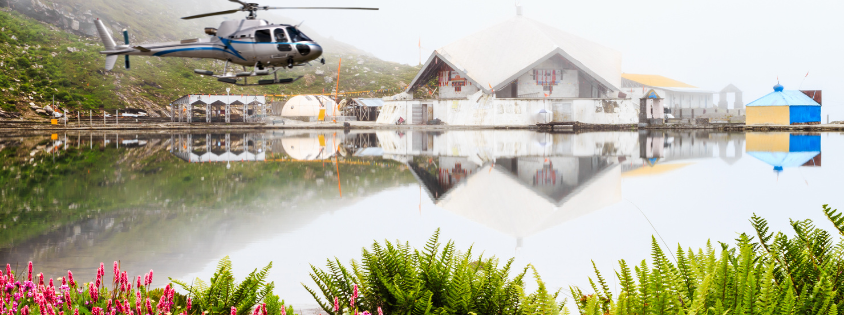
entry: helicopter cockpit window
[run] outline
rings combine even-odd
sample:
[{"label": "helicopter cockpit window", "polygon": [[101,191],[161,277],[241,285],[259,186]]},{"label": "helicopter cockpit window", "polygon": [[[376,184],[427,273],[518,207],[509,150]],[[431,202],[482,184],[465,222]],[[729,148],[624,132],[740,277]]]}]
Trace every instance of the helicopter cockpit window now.
[{"label": "helicopter cockpit window", "polygon": [[258,30],[255,32],[255,36],[256,42],[272,42],[272,40],[271,31],[267,29],[263,30]]},{"label": "helicopter cockpit window", "polygon": [[290,51],[292,50],[292,46],[288,43],[288,39],[287,38],[286,33],[283,28],[278,28],[274,30],[274,34],[275,38],[278,43],[277,47],[279,51]]},{"label": "helicopter cockpit window", "polygon": [[287,32],[294,43],[295,42],[308,41],[313,41],[303,33],[294,27],[291,26],[286,28]]}]

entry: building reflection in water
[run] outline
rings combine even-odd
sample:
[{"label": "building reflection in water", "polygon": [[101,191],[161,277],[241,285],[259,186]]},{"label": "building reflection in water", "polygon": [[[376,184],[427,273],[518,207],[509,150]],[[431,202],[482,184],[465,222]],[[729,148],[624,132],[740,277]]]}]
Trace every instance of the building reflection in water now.
[{"label": "building reflection in water", "polygon": [[780,132],[775,132],[773,133],[749,133],[746,135],[747,143],[747,154],[773,167],[773,170],[779,174],[783,170],[794,167],[809,166],[821,167],[821,134],[815,134],[790,133]]},{"label": "building reflection in water", "polygon": [[[9,262],[40,261],[41,267],[61,273],[63,268],[89,268],[106,257],[124,257],[127,268],[143,272],[152,266],[175,278],[199,270],[202,265],[257,239],[269,238],[282,233],[291,233],[325,215],[389,188],[419,183],[435,205],[467,220],[514,237],[519,248],[523,239],[622,201],[622,178],[677,171],[701,160],[720,159],[731,166],[741,159],[743,151],[779,170],[797,166],[820,166],[821,160],[820,135],[779,133],[658,132],[654,131],[563,134],[491,130],[434,132],[386,130],[363,132],[289,130],[257,133],[145,134],[106,134],[84,133],[61,135],[27,150],[55,155],[71,148],[90,150],[120,148],[111,152],[135,161],[152,160],[181,165],[179,178],[147,169],[135,179],[126,178],[101,184],[107,188],[101,198],[113,201],[111,212],[99,213],[100,208],[86,209],[84,205],[59,205],[86,215],[70,223],[41,222],[59,227],[0,250],[0,259]],[[153,182],[137,192],[144,200],[131,203],[118,197],[135,181],[155,178],[163,182]],[[199,187],[176,198],[163,198],[172,182],[190,181]],[[203,163],[239,163],[240,171],[224,174],[216,165],[202,166]],[[330,163],[365,166],[360,170],[340,173]],[[3,139],[0,145],[17,146],[44,142]],[[398,170],[399,176],[382,175],[381,170]],[[275,161],[284,168],[260,168]],[[336,197],[341,182],[343,198]],[[51,179],[60,182],[62,173]],[[118,168],[116,172],[136,173]]]}]

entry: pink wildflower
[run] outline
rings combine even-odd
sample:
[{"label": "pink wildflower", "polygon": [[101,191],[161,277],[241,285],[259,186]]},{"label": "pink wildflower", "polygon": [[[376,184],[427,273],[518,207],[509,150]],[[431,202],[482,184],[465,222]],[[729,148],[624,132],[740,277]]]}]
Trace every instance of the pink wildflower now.
[{"label": "pink wildflower", "polygon": [[112,300],[110,299],[108,299],[106,305],[106,309],[109,310],[112,306]]},{"label": "pink wildflower", "polygon": [[11,264],[7,264],[6,269],[7,278],[8,276],[9,278],[10,283],[14,278],[12,277],[12,273],[10,265]]},{"label": "pink wildflower", "polygon": [[74,310],[74,315],[79,315],[79,310],[80,309],[76,308]]},{"label": "pink wildflower", "polygon": [[231,307],[231,311],[230,314],[233,315],[237,315],[237,309],[235,307]]},{"label": "pink wildflower", "polygon": [[192,301],[191,297],[188,297],[187,300],[187,311],[190,311],[192,307]]},{"label": "pink wildflower", "polygon": [[353,296],[351,296],[350,301],[350,308],[353,309],[354,309],[355,301],[355,297]]},{"label": "pink wildflower", "polygon": [[76,286],[76,282],[74,281],[73,274],[69,269],[68,272],[68,276],[69,286],[74,287]]},{"label": "pink wildflower", "polygon": [[61,277],[62,285],[62,286],[66,286],[67,284],[66,279],[65,277]]},{"label": "pink wildflower", "polygon": [[381,308],[380,305],[377,309],[378,315],[383,315],[383,313]]},{"label": "pink wildflower", "polygon": [[114,277],[113,279],[113,283],[118,283],[120,279],[120,277],[119,266],[118,261],[114,261],[113,268]]},{"label": "pink wildflower", "polygon": [[32,277],[33,269],[33,265],[31,261],[29,261],[28,266],[28,276],[27,280],[30,281],[34,280],[33,279]]},{"label": "pink wildflower", "polygon": [[255,307],[252,313],[252,315],[259,315],[259,311],[260,307],[259,305],[256,307]]},{"label": "pink wildflower", "polygon": [[152,283],[153,275],[153,270],[150,270],[148,274],[146,274],[145,281],[145,286],[147,286],[151,284]]},{"label": "pink wildflower", "polygon": [[372,315],[367,311],[365,311],[360,314],[362,315]]},{"label": "pink wildflower", "polygon": [[356,300],[358,297],[358,287],[356,283],[354,286],[353,292],[354,290],[353,295]]},{"label": "pink wildflower", "polygon": [[43,273],[39,273],[38,275],[39,281],[39,286],[44,286],[44,278]]},{"label": "pink wildflower", "polygon": [[64,291],[65,301],[69,309],[71,308],[72,304],[71,305],[70,291]]},{"label": "pink wildflower", "polygon": [[90,284],[89,289],[89,293],[93,301],[97,302],[98,298],[98,291],[94,284]]},{"label": "pink wildflower", "polygon": [[55,315],[55,312],[52,305],[46,305],[47,315]]},{"label": "pink wildflower", "polygon": [[339,301],[338,297],[335,297],[334,300],[334,312],[338,312],[339,310]]},{"label": "pink wildflower", "polygon": [[150,298],[146,298],[146,309],[148,313],[151,313],[153,309],[151,305],[151,301]]},{"label": "pink wildflower", "polygon": [[286,309],[285,305],[281,305],[280,311],[281,313],[281,315],[287,315]]},{"label": "pink wildflower", "polygon": [[103,310],[99,307],[93,307],[92,312],[93,315],[103,315]]},{"label": "pink wildflower", "polygon": [[141,276],[137,276],[136,285],[137,288],[141,288],[142,286],[142,281]]},{"label": "pink wildflower", "polygon": [[21,310],[21,315],[28,315],[29,313],[29,306],[28,305],[24,306]]},{"label": "pink wildflower", "polygon": [[262,310],[261,315],[267,315],[267,310],[266,305],[265,303],[261,303]]}]

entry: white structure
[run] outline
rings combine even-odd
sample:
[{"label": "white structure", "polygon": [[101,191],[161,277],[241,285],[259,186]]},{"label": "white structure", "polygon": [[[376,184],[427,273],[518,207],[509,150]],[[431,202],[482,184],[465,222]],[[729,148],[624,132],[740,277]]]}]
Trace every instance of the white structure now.
[{"label": "white structure", "polygon": [[305,161],[314,160],[323,160],[333,157],[337,152],[337,148],[343,142],[343,137],[336,137],[332,134],[318,133],[301,133],[297,134],[287,133],[285,137],[281,138],[279,143],[281,147],[277,147],[278,143],[273,143],[272,150],[275,152],[281,152],[285,153],[292,159]]},{"label": "white structure", "polygon": [[321,111],[325,111],[325,115],[330,115],[335,105],[334,101],[329,97],[322,95],[299,95],[291,98],[286,102],[281,111],[280,115],[286,117],[318,117]]},{"label": "white structure", "polygon": [[[377,122],[387,124],[395,123],[401,116],[410,124],[421,124],[432,119],[439,119],[450,125],[528,125],[551,122],[579,122],[591,124],[622,124],[637,123],[638,114],[635,102],[619,97],[621,78],[621,57],[619,52],[519,15],[513,18],[457,41],[432,53],[405,93],[386,98]],[[413,100],[413,93],[425,85],[437,99]],[[428,83],[436,78],[439,86],[429,88]]]}]

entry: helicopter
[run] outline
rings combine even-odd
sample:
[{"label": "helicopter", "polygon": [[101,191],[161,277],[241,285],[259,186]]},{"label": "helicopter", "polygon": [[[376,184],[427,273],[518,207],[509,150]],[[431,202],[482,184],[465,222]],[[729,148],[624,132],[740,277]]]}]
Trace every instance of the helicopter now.
[{"label": "helicopter", "polygon": [[[105,70],[112,70],[119,56],[125,55],[125,68],[130,69],[129,56],[148,56],[213,59],[226,61],[221,73],[203,69],[194,69],[196,74],[214,77],[220,82],[241,86],[279,84],[289,84],[302,77],[278,79],[278,71],[304,65],[321,57],[320,64],[326,64],[322,54],[322,47],[298,29],[302,25],[276,24],[257,18],[257,11],[299,9],[370,10],[378,10],[378,8],[350,7],[273,7],[244,2],[240,0],[227,0],[239,4],[241,8],[182,17],[185,20],[243,12],[249,12],[245,19],[223,21],[218,28],[207,27],[203,31],[210,37],[186,39],[176,42],[131,45],[127,29],[122,30],[125,45],[117,45],[101,19],[96,19],[95,24],[99,36],[104,44],[105,50],[99,53],[106,55]],[[229,64],[241,65],[244,71],[235,73],[227,71]],[[256,83],[248,83],[248,77],[262,77],[272,75],[273,79],[258,79]],[[253,67],[250,72],[245,67]]]}]

